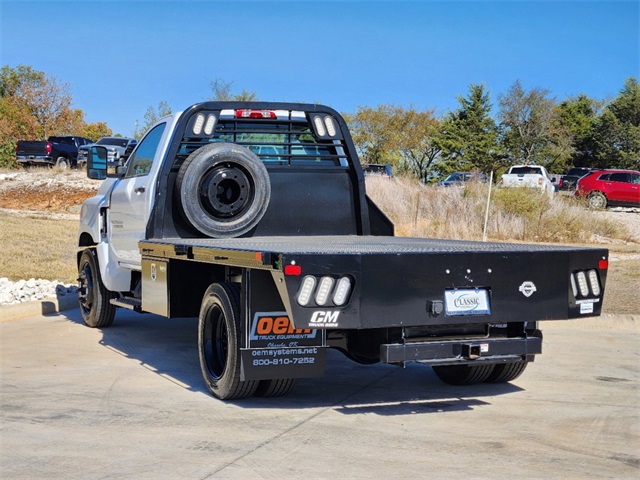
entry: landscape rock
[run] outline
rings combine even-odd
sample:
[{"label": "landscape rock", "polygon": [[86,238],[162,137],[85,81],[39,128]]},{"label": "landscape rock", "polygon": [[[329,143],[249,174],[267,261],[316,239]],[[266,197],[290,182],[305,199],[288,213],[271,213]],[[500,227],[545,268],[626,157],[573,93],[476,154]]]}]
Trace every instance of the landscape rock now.
[{"label": "landscape rock", "polygon": [[5,305],[11,305],[31,301],[41,300],[47,298],[51,298],[77,294],[77,286],[73,284],[65,284],[56,280],[52,281],[41,279],[20,280],[16,282],[12,282],[8,278],[4,277],[0,279],[0,306]]}]

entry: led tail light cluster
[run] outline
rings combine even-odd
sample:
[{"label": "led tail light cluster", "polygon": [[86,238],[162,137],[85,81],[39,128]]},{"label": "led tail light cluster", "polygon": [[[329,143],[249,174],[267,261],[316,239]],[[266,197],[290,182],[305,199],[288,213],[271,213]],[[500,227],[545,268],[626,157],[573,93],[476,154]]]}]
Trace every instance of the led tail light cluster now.
[{"label": "led tail light cluster", "polygon": [[572,291],[575,298],[599,297],[603,291],[599,279],[598,272],[594,269],[591,270],[577,271],[570,275],[570,279]]},{"label": "led tail light cluster", "polygon": [[352,291],[353,283],[351,277],[347,276],[343,276],[338,279],[330,276],[317,277],[310,275],[306,275],[303,279],[296,298],[299,305],[304,307],[327,306],[344,306],[348,301]]}]

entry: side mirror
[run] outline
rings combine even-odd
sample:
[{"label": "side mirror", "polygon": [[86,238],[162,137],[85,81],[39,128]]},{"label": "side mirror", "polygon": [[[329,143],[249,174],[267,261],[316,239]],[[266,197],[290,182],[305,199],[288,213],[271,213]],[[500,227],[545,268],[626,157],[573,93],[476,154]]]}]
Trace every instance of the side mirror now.
[{"label": "side mirror", "polygon": [[89,179],[104,180],[107,176],[107,148],[100,146],[91,146],[88,152],[87,165],[87,175]]}]

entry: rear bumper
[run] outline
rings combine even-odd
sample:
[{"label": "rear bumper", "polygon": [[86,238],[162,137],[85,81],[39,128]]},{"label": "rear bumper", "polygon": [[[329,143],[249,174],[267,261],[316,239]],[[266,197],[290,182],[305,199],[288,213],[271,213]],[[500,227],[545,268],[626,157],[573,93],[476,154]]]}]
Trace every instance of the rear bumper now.
[{"label": "rear bumper", "polygon": [[43,163],[50,164],[54,163],[53,157],[47,156],[37,156],[21,155],[16,157],[17,163]]},{"label": "rear bumper", "polygon": [[381,362],[388,363],[402,363],[415,361],[431,365],[442,365],[488,363],[498,363],[525,360],[530,356],[542,353],[542,335],[538,330],[534,336],[522,338],[462,340],[440,341],[398,344],[381,344]]}]

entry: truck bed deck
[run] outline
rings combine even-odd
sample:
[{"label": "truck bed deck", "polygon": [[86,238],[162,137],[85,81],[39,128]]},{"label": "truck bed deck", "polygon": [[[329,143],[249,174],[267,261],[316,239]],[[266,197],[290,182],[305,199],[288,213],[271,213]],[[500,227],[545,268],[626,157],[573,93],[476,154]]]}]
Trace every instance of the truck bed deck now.
[{"label": "truck bed deck", "polygon": [[237,238],[225,239],[203,238],[194,239],[174,238],[143,240],[140,244],[144,254],[146,249],[172,250],[176,247],[184,249],[207,249],[246,252],[256,252],[291,255],[303,254],[354,255],[385,254],[401,254],[480,253],[489,253],[548,252],[593,250],[581,247],[491,242],[446,240],[422,238],[367,236],[351,236],[279,237],[264,237]]}]

